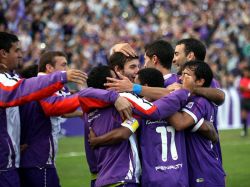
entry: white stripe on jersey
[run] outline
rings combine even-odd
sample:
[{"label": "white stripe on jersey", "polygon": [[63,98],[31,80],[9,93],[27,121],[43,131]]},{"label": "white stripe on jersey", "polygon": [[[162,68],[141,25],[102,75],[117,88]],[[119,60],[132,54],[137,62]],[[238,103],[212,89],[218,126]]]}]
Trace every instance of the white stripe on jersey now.
[{"label": "white stripe on jersey", "polygon": [[16,82],[21,79],[16,75],[13,77],[12,77],[8,74],[7,73],[3,74],[1,72],[0,77],[0,83],[4,85],[5,86],[13,86],[18,83]]},{"label": "white stripe on jersey", "polygon": [[181,110],[187,113],[194,119],[195,123],[195,125],[198,121],[198,120],[195,114],[191,112],[192,111],[185,109],[187,108],[184,108]]},{"label": "white stripe on jersey", "polygon": [[130,93],[125,92],[127,93],[120,93],[120,96],[122,96],[126,98],[127,98],[135,103],[145,110],[150,110],[148,109],[152,108],[153,105],[154,104],[144,99],[137,96],[138,95],[134,95]]}]

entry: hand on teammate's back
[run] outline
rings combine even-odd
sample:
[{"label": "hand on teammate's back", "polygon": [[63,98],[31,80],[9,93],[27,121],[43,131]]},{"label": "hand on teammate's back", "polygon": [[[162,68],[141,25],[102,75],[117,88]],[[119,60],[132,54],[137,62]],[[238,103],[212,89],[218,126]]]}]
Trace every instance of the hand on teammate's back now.
[{"label": "hand on teammate's back", "polygon": [[71,69],[67,71],[67,78],[68,82],[73,82],[80,85],[86,84],[85,83],[87,79],[87,74],[79,70],[73,69]]},{"label": "hand on teammate's back", "polygon": [[132,105],[126,98],[119,96],[116,101],[114,105],[119,113],[120,113],[121,117],[123,120],[128,119],[130,119],[132,116]]}]

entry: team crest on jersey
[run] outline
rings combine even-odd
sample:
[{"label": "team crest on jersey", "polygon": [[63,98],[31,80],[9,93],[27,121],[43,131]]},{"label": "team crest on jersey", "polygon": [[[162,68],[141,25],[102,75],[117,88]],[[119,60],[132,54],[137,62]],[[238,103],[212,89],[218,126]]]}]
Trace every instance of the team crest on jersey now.
[{"label": "team crest on jersey", "polygon": [[185,106],[188,108],[192,108],[192,107],[194,103],[195,102],[190,102]]}]

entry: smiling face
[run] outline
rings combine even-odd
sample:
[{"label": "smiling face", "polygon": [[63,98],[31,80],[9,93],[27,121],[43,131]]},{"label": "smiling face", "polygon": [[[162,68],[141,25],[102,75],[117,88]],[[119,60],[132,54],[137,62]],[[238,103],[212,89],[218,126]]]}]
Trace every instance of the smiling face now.
[{"label": "smiling face", "polygon": [[124,66],[123,71],[122,69],[120,73],[129,78],[130,80],[130,81],[134,82],[134,80],[140,68],[139,69],[140,65],[140,64],[138,60],[136,59],[132,59],[134,60],[129,61],[124,64]]},{"label": "smiling face", "polygon": [[179,44],[181,45],[177,45],[175,48],[174,56],[173,60],[173,64],[179,73],[181,71],[181,67],[188,61],[188,59],[185,53],[185,45],[183,44]]}]

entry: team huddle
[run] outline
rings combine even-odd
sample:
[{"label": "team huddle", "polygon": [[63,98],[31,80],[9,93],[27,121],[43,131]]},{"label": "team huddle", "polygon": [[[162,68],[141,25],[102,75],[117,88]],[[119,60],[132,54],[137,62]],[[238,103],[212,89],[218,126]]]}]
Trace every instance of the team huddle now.
[{"label": "team huddle", "polygon": [[[45,52],[40,58],[37,69],[31,76],[21,72],[22,79],[15,71],[22,58],[21,50],[18,45],[18,38],[11,34],[0,32],[0,63],[1,72],[0,86],[1,134],[0,141],[1,145],[0,159],[0,186],[8,187],[17,186],[27,187],[60,186],[60,184],[55,165],[55,158],[57,150],[57,136],[60,131],[60,123],[67,117],[82,116],[84,120],[85,148],[87,160],[92,177],[91,185],[96,187],[107,186],[177,187],[225,186],[225,173],[223,169],[220,145],[216,122],[218,106],[224,102],[224,93],[220,89],[208,64],[204,62],[206,51],[205,46],[198,40],[191,38],[178,41],[174,50],[169,42],[162,40],[157,40],[145,46],[144,67],[140,69],[140,63],[135,51],[129,44],[124,43],[113,46],[107,66],[102,65],[92,69],[89,75],[78,70],[67,70],[67,58],[63,52],[53,51]],[[72,95],[63,83],[73,82],[79,85],[87,84],[88,88],[84,88]],[[178,71],[177,75],[171,72],[172,63]],[[82,112],[76,109],[81,106]]]}]

